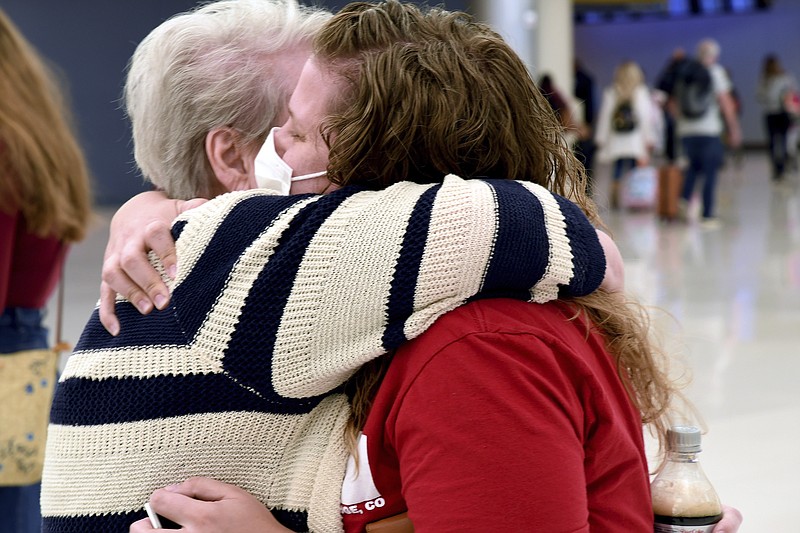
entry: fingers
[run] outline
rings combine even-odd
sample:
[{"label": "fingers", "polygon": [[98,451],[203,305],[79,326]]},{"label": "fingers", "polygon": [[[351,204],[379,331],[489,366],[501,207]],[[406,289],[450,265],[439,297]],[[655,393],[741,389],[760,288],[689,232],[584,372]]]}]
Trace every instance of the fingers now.
[{"label": "fingers", "polygon": [[116,292],[106,283],[102,281],[100,292],[99,318],[102,324],[105,328],[112,336],[116,336],[120,330],[120,325],[115,313]]},{"label": "fingers", "polygon": [[224,483],[214,479],[203,477],[192,477],[180,484],[167,487],[166,491],[180,494],[192,498],[208,502],[221,500],[238,496],[244,491],[236,486]]},{"label": "fingers", "polygon": [[723,506],[725,516],[729,516],[731,521],[735,523],[737,527],[743,522],[743,516],[741,512],[736,508],[728,506]]},{"label": "fingers", "polygon": [[[108,256],[104,262],[102,272],[101,298],[101,306],[106,310],[113,305],[113,295],[120,294],[133,304],[143,314],[149,313],[154,307],[152,302],[147,295],[126,273],[126,269],[130,271],[131,263],[137,260],[128,256],[126,260],[121,257],[125,254],[113,254]],[[144,254],[140,258],[147,268],[152,269]],[[102,300],[105,295],[108,300]],[[157,277],[159,274],[153,269]]]},{"label": "fingers", "polygon": [[194,477],[182,483],[157,490],[151,495],[150,506],[156,513],[181,525],[184,530],[199,533],[239,533],[243,531],[254,531],[278,533],[291,533],[281,525],[270,512],[268,508],[254,496],[241,488],[208,478]]},{"label": "fingers", "polygon": [[139,533],[156,531],[152,527],[148,518],[144,518],[131,524],[129,529],[129,533]]},{"label": "fingers", "polygon": [[723,517],[721,521],[717,523],[713,530],[713,533],[736,533],[743,521],[743,517],[740,511],[736,508],[725,505],[723,505]]},{"label": "fingers", "polygon": [[[151,507],[160,515],[172,521],[185,527],[195,523],[202,524],[208,524],[213,522],[213,512],[214,508],[209,502],[223,501],[224,497],[210,497],[217,492],[206,492],[207,487],[205,483],[191,487],[192,483],[185,482],[179,485],[156,490],[151,496],[150,501]],[[225,485],[205,478],[197,478],[216,484]],[[181,486],[188,494],[174,489]],[[200,494],[192,494],[195,488],[200,489]],[[201,494],[207,496],[202,498]]]},{"label": "fingers", "polygon": [[178,524],[185,525],[189,522],[188,518],[193,514],[189,508],[198,502],[186,496],[168,491],[164,489],[158,489],[151,495],[150,502],[152,509],[162,517],[164,517]]},{"label": "fingers", "polygon": [[[115,315],[114,300],[117,294],[122,295],[142,313],[147,314],[155,308],[162,309],[169,304],[169,292],[159,273],[150,264],[147,253],[152,250],[162,259],[166,274],[174,278],[176,270],[175,252],[169,227],[170,223],[182,209],[183,202],[169,199],[156,190],[136,195],[120,207],[111,220],[110,232],[103,263],[100,310],[101,322],[111,334],[119,333],[120,325]],[[203,202],[195,201],[192,205],[198,205]]]},{"label": "fingers", "polygon": [[[152,250],[161,261],[164,268],[168,276],[174,279],[177,272],[177,261],[175,243],[173,239],[169,225],[161,221],[155,221],[148,224],[145,228],[145,237],[144,244],[146,249]],[[159,309],[163,309],[163,306],[158,304],[153,294],[153,300]],[[145,283],[151,280],[143,277],[140,281]]]},{"label": "fingers", "polygon": [[117,251],[108,253],[103,265],[102,276],[104,286],[101,286],[101,319],[111,327],[116,318],[112,318],[113,296],[120,293],[144,315],[156,308],[163,309],[169,304],[169,291],[161,276],[151,264],[146,251],[151,249],[161,258],[168,275],[174,277],[176,270],[175,246],[168,226],[160,221],[148,223],[142,238],[132,237]]}]

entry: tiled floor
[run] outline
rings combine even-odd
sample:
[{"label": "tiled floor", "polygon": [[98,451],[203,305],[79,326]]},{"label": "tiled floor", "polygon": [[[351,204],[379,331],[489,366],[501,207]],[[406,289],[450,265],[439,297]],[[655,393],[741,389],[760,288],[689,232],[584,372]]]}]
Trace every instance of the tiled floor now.
[{"label": "tiled floor", "polygon": [[[795,505],[800,477],[800,251],[800,177],[791,174],[787,184],[777,187],[769,182],[766,158],[760,154],[747,154],[738,166],[729,162],[721,177],[719,188],[719,213],[724,226],[717,230],[704,230],[697,224],[660,224],[651,213],[603,212],[626,260],[627,289],[654,307],[655,322],[672,354],[690,364],[693,380],[687,392],[704,416],[708,429],[701,461],[725,502],[741,509],[746,517],[741,533],[800,532]],[[74,344],[97,298],[100,268],[110,212],[103,209],[87,240],[73,249],[67,266],[65,337]],[[598,204],[604,206],[603,192],[608,188],[608,168],[597,169]]]}]

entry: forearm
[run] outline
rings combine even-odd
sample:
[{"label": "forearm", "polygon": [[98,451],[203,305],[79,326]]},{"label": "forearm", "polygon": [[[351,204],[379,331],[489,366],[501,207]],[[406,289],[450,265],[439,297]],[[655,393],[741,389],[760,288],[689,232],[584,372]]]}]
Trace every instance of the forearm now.
[{"label": "forearm", "polygon": [[[377,193],[353,195],[316,227],[298,267],[286,272],[291,278],[264,282],[265,287],[279,282],[292,288],[282,308],[273,357],[275,375],[293,376],[291,384],[273,376],[278,393],[292,397],[313,396],[334,388],[365,362],[419,335],[440,316],[474,297],[502,296],[542,302],[559,297],[560,290],[582,295],[598,287],[605,273],[605,259],[595,230],[575,205],[555,197],[540,187],[514,182],[487,182],[453,179],[439,189],[405,183]],[[269,261],[279,261],[283,251],[277,248]]]},{"label": "forearm", "polygon": [[741,132],[738,118],[736,114],[735,105],[730,93],[722,93],[718,98],[723,117],[725,121],[732,144],[738,145],[741,136]]},{"label": "forearm", "polygon": [[[270,340],[269,375],[262,381],[283,397],[300,398],[324,394],[342,384],[359,366],[419,335],[439,317],[474,297],[511,297],[542,302],[558,297],[561,292],[578,295],[594,291],[605,275],[606,263],[597,233],[577,206],[533,184],[499,180],[489,182],[448,177],[443,185],[428,186],[402,182],[383,191],[342,190],[322,197],[274,197],[255,191],[225,195],[180,217],[175,226],[182,232],[178,244],[179,267],[172,296],[178,305],[196,306],[199,296],[206,302],[210,286],[220,291],[202,324],[213,326],[219,315],[221,331],[260,331]],[[262,302],[264,313],[242,315],[248,302]],[[240,317],[238,322],[229,325],[219,308]]]}]

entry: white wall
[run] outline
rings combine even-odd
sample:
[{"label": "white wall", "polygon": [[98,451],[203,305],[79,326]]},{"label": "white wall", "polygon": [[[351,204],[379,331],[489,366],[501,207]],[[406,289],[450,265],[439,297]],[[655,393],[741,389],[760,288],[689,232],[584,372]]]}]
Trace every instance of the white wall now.
[{"label": "white wall", "polygon": [[491,24],[520,56],[526,64],[535,80],[543,73],[550,74],[556,86],[563,92],[565,97],[570,97],[574,79],[572,63],[573,53],[573,39],[572,4],[571,0],[475,0],[470,7],[477,18]]},{"label": "white wall", "polygon": [[567,96],[571,96],[574,83],[572,2],[565,0],[538,0],[538,39],[537,64],[538,72],[534,72],[534,76],[538,79],[538,73],[546,73],[550,73],[557,87],[561,89]]}]

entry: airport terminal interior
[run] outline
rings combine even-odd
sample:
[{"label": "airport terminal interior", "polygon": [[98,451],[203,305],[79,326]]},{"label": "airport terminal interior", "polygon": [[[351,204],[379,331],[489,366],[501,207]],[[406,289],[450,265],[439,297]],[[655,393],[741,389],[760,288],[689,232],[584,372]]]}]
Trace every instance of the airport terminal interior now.
[{"label": "airport terminal interior", "polygon": [[[741,532],[795,531],[796,517],[790,500],[796,492],[800,469],[796,443],[800,440],[800,388],[796,385],[800,368],[800,174],[791,172],[781,186],[770,183],[767,155],[761,151],[728,156],[719,184],[719,216],[723,227],[708,230],[692,219],[687,223],[662,223],[652,210],[634,211],[608,209],[609,167],[596,168],[596,202],[625,259],[626,288],[651,307],[655,329],[676,360],[676,369],[688,369],[692,376],[686,393],[703,415],[707,430],[700,460],[725,503],[738,507],[746,515]],[[112,209],[103,208],[88,238],[71,251],[66,270],[65,338],[74,343],[95,304],[99,289],[100,269]],[[698,207],[694,202],[689,214]]]},{"label": "airport terminal interior", "polygon": [[[662,221],[653,209],[610,209],[611,169],[607,162],[594,165],[594,197],[604,221],[619,246],[625,262],[625,289],[650,307],[655,332],[674,360],[674,372],[687,380],[686,394],[702,415],[706,431],[700,461],[725,503],[739,508],[745,516],[740,532],[800,531],[795,506],[800,468],[800,387],[796,384],[800,371],[800,171],[795,160],[779,183],[772,180],[759,107],[754,97],[761,57],[777,48],[796,75],[800,75],[797,21],[800,16],[800,0],[745,1],[662,2],[719,9],[712,17],[686,17],[674,24],[655,19],[621,20],[612,28],[602,16],[581,21],[570,19],[574,53],[595,76],[598,93],[610,82],[615,63],[632,56],[642,65],[650,85],[675,45],[691,50],[698,40],[713,32],[722,45],[721,63],[732,68],[732,75],[743,98],[744,149],[727,152],[717,188],[718,227],[708,228],[699,222],[699,197],[689,204],[688,221]],[[86,145],[99,181],[97,215],[88,237],[71,250],[66,268],[64,338],[74,345],[98,298],[102,259],[112,213],[122,201],[143,188],[140,177],[132,171],[131,147],[123,132],[127,127],[118,107],[119,81],[116,77],[107,93],[88,95],[72,80],[80,125],[90,138]],[[536,52],[554,67],[557,81],[570,85],[572,54],[539,44]],[[144,33],[160,21],[140,21],[139,35],[125,35],[127,49],[119,51],[124,60]],[[128,9],[132,17],[143,17],[136,2],[115,2],[114,10]],[[111,132],[92,121],[113,108]],[[28,2],[11,0],[9,6],[25,22]],[[53,44],[50,50],[57,63],[68,48]],[[55,325],[55,297],[49,302],[48,326]],[[562,0],[529,0],[543,9]],[[114,147],[103,147],[105,139],[114,139]],[[742,12],[724,14],[726,6]],[[523,19],[526,23],[542,25],[542,21]],[[652,162],[657,166],[663,162],[658,156]]]}]

